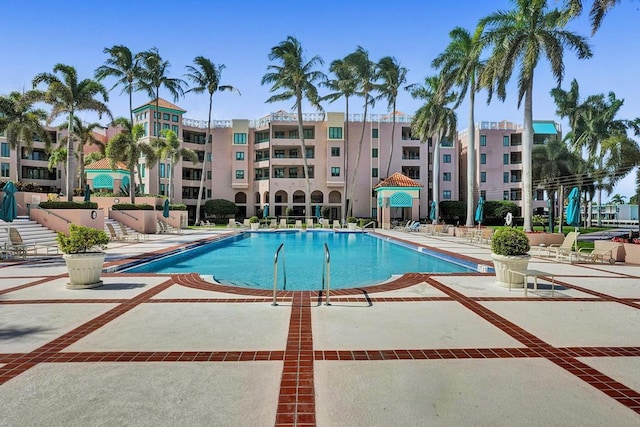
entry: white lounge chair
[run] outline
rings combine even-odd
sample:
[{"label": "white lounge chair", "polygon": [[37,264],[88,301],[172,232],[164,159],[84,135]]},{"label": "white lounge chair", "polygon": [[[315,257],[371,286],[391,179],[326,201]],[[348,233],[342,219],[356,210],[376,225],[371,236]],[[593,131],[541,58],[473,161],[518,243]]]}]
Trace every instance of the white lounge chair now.
[{"label": "white lounge chair", "polygon": [[570,232],[565,236],[564,240],[561,245],[555,244],[551,244],[546,248],[540,250],[546,250],[548,256],[555,255],[556,259],[563,257],[571,259],[575,254],[576,258],[578,254],[575,248],[577,238],[580,233],[573,231],[575,232]]}]

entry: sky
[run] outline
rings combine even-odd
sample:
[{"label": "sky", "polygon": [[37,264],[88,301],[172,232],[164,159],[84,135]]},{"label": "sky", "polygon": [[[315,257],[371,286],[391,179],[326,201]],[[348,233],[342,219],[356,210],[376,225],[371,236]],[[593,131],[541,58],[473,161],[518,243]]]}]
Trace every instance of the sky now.
[{"label": "sky", "polygon": [[[407,83],[422,83],[426,77],[435,73],[430,64],[447,46],[451,29],[460,26],[472,31],[480,19],[499,10],[509,10],[513,5],[507,0],[450,0],[446,2],[431,0],[325,0],[317,2],[295,0],[259,1],[184,0],[147,2],[132,0],[102,2],[81,0],[0,0],[3,18],[0,46],[0,94],[30,88],[32,78],[38,73],[51,72],[56,62],[75,66],[80,79],[90,78],[107,57],[104,48],[122,44],[137,52],[157,47],[162,57],[171,63],[169,76],[182,78],[196,56],[205,56],[217,64],[225,64],[221,82],[236,87],[242,95],[225,92],[214,95],[213,119],[258,118],[281,109],[291,111],[294,102],[267,104],[270,86],[261,86],[261,79],[267,70],[269,50],[291,35],[299,40],[308,59],[318,54],[324,61],[323,71],[327,73],[331,61],[342,58],[360,46],[368,50],[370,59],[376,61],[385,56],[393,56],[408,70]],[[577,79],[582,97],[612,91],[625,101],[619,118],[640,118],[640,86],[637,76],[640,70],[640,0],[624,0],[605,17],[602,28],[592,37],[587,14],[568,24],[568,29],[586,37],[593,50],[593,59],[579,60],[568,50],[565,54],[565,75],[561,86],[567,90],[572,79]],[[518,109],[515,77],[508,88],[507,99],[503,102],[494,99],[488,106],[483,92],[476,96],[476,122],[508,120],[523,123],[523,108]],[[534,120],[556,120],[568,131],[567,123],[555,115],[555,106],[548,92],[557,84],[551,75],[547,61],[541,61],[535,73],[533,108]],[[185,117],[202,120],[207,118],[208,96],[189,93],[175,102],[162,88],[159,95],[187,110]],[[115,116],[128,116],[128,97],[116,88],[110,92],[109,106]],[[411,115],[421,104],[405,92],[399,96],[397,109]],[[634,176],[633,172],[613,191],[628,197],[634,194]],[[464,102],[458,111],[459,130],[468,127],[468,105]],[[344,111],[344,100],[323,104],[324,111]],[[150,101],[143,92],[134,93],[134,107]],[[387,102],[379,101],[373,109],[374,113],[389,113]],[[350,102],[350,112],[362,112],[362,102]],[[549,0],[550,7],[561,5],[561,0]],[[114,80],[104,80],[107,90],[113,86]],[[98,118],[84,114],[82,119],[94,121]],[[587,9],[594,0],[583,0]]]}]

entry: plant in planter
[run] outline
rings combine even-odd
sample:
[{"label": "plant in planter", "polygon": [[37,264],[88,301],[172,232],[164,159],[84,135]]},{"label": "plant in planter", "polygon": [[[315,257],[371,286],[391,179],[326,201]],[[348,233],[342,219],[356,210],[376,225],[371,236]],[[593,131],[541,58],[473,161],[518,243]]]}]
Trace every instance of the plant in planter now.
[{"label": "plant in planter", "polygon": [[356,217],[349,217],[347,218],[348,228],[351,230],[355,230],[357,226],[358,220]]},{"label": "plant in planter", "polygon": [[260,222],[259,218],[256,216],[252,216],[249,220],[250,226],[252,230],[256,230],[259,228]]},{"label": "plant in planter", "polygon": [[496,273],[496,283],[502,286],[509,286],[524,287],[524,276],[517,274],[510,274],[509,271],[517,271],[522,272],[526,271],[530,257],[529,253],[530,247],[528,238],[524,231],[514,228],[503,228],[496,231],[493,236],[491,244],[492,256]]},{"label": "plant in planter", "polygon": [[70,281],[66,287],[69,289],[86,289],[101,286],[103,283],[100,279],[102,268],[106,255],[101,249],[105,249],[109,239],[107,235],[104,231],[89,227],[71,224],[68,237],[65,233],[58,232],[57,241],[68,269]]}]

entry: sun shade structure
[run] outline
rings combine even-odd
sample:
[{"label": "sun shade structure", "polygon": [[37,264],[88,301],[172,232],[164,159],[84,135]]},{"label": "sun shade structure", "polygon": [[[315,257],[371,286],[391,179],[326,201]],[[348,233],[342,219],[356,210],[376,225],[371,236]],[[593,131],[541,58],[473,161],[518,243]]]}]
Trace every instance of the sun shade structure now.
[{"label": "sun shade structure", "polygon": [[419,220],[419,206],[420,190],[423,185],[406,176],[396,172],[388,178],[384,180],[374,187],[374,191],[376,191],[378,208],[377,211],[377,220],[383,229],[391,229],[392,212],[398,216],[398,209],[401,209],[403,219]]},{"label": "sun shade structure", "polygon": [[581,222],[580,207],[580,193],[578,187],[573,187],[568,197],[569,201],[566,212],[567,224],[574,227],[579,228]]},{"label": "sun shade structure", "polygon": [[483,220],[484,216],[484,202],[485,204],[483,197],[480,197],[477,206],[475,213],[475,221],[481,224]]},{"label": "sun shade structure", "polygon": [[165,199],[163,207],[163,217],[165,218],[169,218],[170,215],[169,210],[169,200],[167,199]]},{"label": "sun shade structure", "polygon": [[435,221],[436,219],[436,202],[434,201],[432,201],[430,207],[430,212],[429,216],[430,220]]},{"label": "sun shade structure", "polygon": [[13,182],[14,181],[8,181],[5,185],[3,189],[4,194],[2,198],[2,203],[0,207],[0,219],[1,219],[7,222],[12,222],[17,216],[17,203],[15,197],[15,193],[17,192],[17,188]]}]

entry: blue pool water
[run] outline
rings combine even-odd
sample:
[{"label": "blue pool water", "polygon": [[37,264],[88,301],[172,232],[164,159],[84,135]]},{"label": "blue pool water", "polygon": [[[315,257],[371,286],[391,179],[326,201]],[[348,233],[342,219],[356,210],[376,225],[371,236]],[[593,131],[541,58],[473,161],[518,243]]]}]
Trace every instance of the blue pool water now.
[{"label": "blue pool water", "polygon": [[284,259],[285,265],[287,290],[312,290],[323,289],[324,242],[330,250],[330,288],[349,288],[375,284],[387,280],[393,275],[411,272],[465,272],[474,271],[470,265],[458,264],[426,254],[420,251],[398,245],[363,233],[295,232],[247,233],[185,251],[129,269],[126,272],[178,273],[197,273],[203,276],[212,276],[218,283],[254,288],[273,289],[274,254],[280,244],[284,242],[284,248],[279,258],[278,289],[283,289],[284,279],[282,264]]}]

